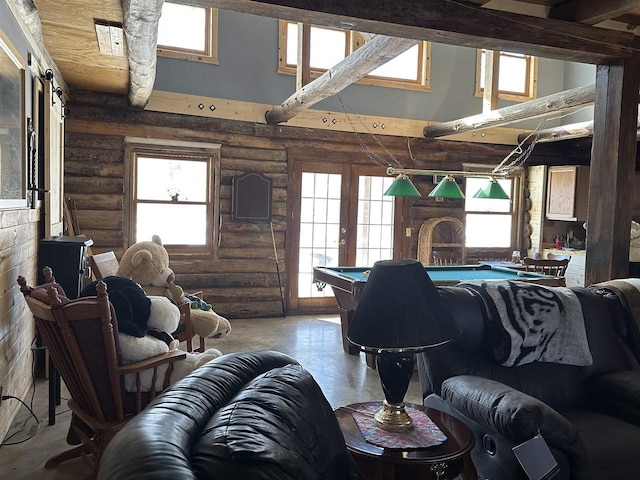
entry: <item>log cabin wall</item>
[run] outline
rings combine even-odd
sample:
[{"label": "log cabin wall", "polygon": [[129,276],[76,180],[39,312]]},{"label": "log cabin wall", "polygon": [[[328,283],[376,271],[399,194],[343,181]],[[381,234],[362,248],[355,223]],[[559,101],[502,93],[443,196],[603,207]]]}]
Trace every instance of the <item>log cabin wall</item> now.
[{"label": "log cabin wall", "polygon": [[[19,398],[25,398],[32,387],[33,379],[33,355],[31,344],[36,334],[33,318],[23,299],[17,283],[18,276],[23,275],[31,283],[36,280],[39,210],[30,209],[0,211],[0,381],[2,385],[2,395],[9,395]],[[0,439],[4,437],[12,421],[20,406],[20,402],[13,400],[4,400],[0,406]]]},{"label": "log cabin wall", "polygon": [[[373,160],[362,150],[361,140],[352,133],[320,130],[136,110],[128,108],[126,97],[77,91],[68,105],[65,147],[65,192],[76,204],[80,232],[94,240],[93,253],[114,250],[119,258],[129,245],[125,227],[128,216],[126,209],[125,137],[141,137],[221,143],[220,208],[221,222],[218,252],[212,257],[171,256],[171,266],[177,274],[177,282],[187,290],[202,290],[204,296],[217,312],[229,318],[279,316],[281,308],[269,223],[234,223],[231,219],[232,180],[234,176],[249,171],[261,172],[273,180],[273,225],[283,283],[286,279],[287,235],[290,194],[289,174],[292,161],[316,159],[326,162],[372,164]],[[419,139],[410,140],[415,168],[461,170],[463,163],[497,164],[512,150],[511,146]],[[422,223],[431,217],[452,216],[463,220],[463,200],[437,200],[426,196],[433,186],[430,177],[415,177],[415,183],[424,196],[411,200],[410,214],[403,227],[412,227],[412,236],[404,249],[405,255],[416,259],[418,230]],[[412,163],[405,137],[377,136],[388,152],[380,151],[379,156],[384,159],[391,153],[401,165],[411,167]],[[371,150],[379,148],[374,139],[364,138]],[[380,170],[383,175],[387,165],[380,165]]]}]

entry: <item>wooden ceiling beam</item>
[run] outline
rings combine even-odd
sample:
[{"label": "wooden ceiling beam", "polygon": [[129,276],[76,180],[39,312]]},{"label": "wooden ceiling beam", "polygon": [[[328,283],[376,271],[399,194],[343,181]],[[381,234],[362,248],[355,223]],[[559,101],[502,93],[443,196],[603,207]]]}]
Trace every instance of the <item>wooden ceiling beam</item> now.
[{"label": "wooden ceiling beam", "polygon": [[439,43],[495,50],[503,50],[568,61],[597,64],[603,64],[617,58],[630,58],[635,52],[633,34],[552,19],[534,17],[483,8],[466,2],[444,2],[440,0],[398,0],[382,4],[365,0],[304,0],[198,0],[199,4],[238,12],[338,28],[368,32],[395,37],[431,41]]},{"label": "wooden ceiling beam", "polygon": [[[585,137],[593,135],[593,121],[585,121],[585,122],[563,125],[556,127],[540,130],[533,135],[532,138],[536,143],[546,143]],[[518,141],[521,142],[531,135],[530,133],[518,135]]]},{"label": "wooden ceiling beam", "polygon": [[574,22],[578,22],[593,25],[607,20],[611,20],[638,9],[638,0],[570,0],[551,8],[549,14],[549,18]]},{"label": "wooden ceiling beam", "polygon": [[399,55],[416,44],[418,40],[409,40],[378,35],[333,67],[329,69],[316,79],[293,94],[280,105],[266,112],[266,122],[272,125],[287,121],[299,113],[320,101],[337,93],[385,63]]},{"label": "wooden ceiling beam", "polygon": [[158,26],[162,10],[163,0],[123,0],[123,6],[124,16],[123,27],[127,43],[129,66],[129,104],[135,108],[145,108],[153,89],[156,75]]},{"label": "wooden ceiling beam", "polygon": [[[577,138],[593,136],[594,130],[594,121],[586,121],[572,124],[568,124],[551,128],[539,130],[535,135],[535,139],[536,143],[546,143]],[[529,133],[518,135],[518,141],[520,142],[530,135]],[[640,114],[637,121],[638,136],[640,134]]]},{"label": "wooden ceiling beam", "polygon": [[516,104],[481,114],[425,127],[422,134],[427,138],[434,138],[476,130],[502,126],[519,121],[531,119],[547,115],[552,112],[565,111],[583,107],[594,102],[595,98],[595,84],[580,87],[553,94],[520,104]]}]

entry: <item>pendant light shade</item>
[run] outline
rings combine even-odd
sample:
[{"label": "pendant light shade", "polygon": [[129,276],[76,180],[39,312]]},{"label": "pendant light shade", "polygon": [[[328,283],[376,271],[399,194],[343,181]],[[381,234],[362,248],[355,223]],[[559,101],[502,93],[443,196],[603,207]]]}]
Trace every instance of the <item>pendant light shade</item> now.
[{"label": "pendant light shade", "polygon": [[488,183],[474,194],[474,198],[487,199],[509,199],[508,195],[501,186],[495,178],[491,178]]},{"label": "pendant light shade", "polygon": [[462,191],[452,176],[446,175],[440,183],[429,193],[428,197],[438,197],[452,199],[464,199],[465,197]]},{"label": "pendant light shade", "polygon": [[385,196],[404,197],[420,197],[421,195],[417,189],[406,174],[399,174],[398,176],[391,185],[384,193]]}]

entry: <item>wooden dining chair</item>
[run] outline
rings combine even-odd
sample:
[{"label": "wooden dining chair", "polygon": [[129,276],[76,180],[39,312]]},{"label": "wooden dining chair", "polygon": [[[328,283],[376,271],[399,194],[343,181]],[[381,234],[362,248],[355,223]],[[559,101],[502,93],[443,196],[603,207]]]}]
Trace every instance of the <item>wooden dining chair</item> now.
[{"label": "wooden dining chair", "polygon": [[558,277],[564,277],[570,259],[557,260],[551,259],[535,259],[527,257],[522,260],[526,271],[530,271]]},{"label": "wooden dining chair", "polygon": [[459,253],[455,251],[445,250],[439,251],[432,251],[433,264],[437,266],[454,265],[461,265],[461,257]]},{"label": "wooden dining chair", "polygon": [[[34,316],[37,329],[44,341],[53,362],[70,394],[68,405],[73,414],[67,438],[67,443],[78,446],[51,457],[45,464],[45,468],[50,468],[72,458],[82,457],[93,471],[97,473],[102,453],[112,437],[129,419],[138,413],[161,391],[169,385],[174,362],[186,358],[185,352],[177,350],[149,358],[143,361],[123,365],[119,353],[117,323],[105,284],[100,281],[97,286],[97,296],[69,300],[64,296],[62,288],[56,283],[50,268],[46,266],[43,271],[46,284],[33,288],[28,286],[24,277],[20,276],[18,282],[27,304]],[[140,374],[153,369],[151,390],[143,392],[140,386]],[[124,392],[124,378],[126,374],[135,375],[136,392]]]},{"label": "wooden dining chair", "polygon": [[[198,336],[197,348],[194,348],[193,338],[196,334],[193,331],[191,321],[191,308],[190,304],[181,302],[180,295],[176,293],[175,286],[170,285],[169,291],[173,300],[177,305],[180,311],[181,316],[178,329],[173,335],[178,341],[186,343],[186,351],[191,352],[204,352],[206,348],[204,337]],[[94,275],[95,279],[99,280],[108,276],[116,275],[119,267],[119,262],[113,250],[104,253],[89,255],[89,262]],[[191,294],[202,298],[202,292],[196,292]]]}]

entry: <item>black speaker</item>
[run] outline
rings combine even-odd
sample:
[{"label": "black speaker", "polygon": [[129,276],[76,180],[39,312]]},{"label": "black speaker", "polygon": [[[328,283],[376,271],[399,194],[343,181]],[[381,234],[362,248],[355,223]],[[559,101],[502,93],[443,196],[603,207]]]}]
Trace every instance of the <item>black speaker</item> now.
[{"label": "black speaker", "polygon": [[45,280],[42,270],[46,265],[53,269],[53,274],[57,282],[62,286],[68,298],[72,299],[77,298],[84,287],[89,274],[88,267],[88,247],[93,245],[93,240],[86,237],[53,236],[40,240],[38,259],[38,284],[42,284]]}]

